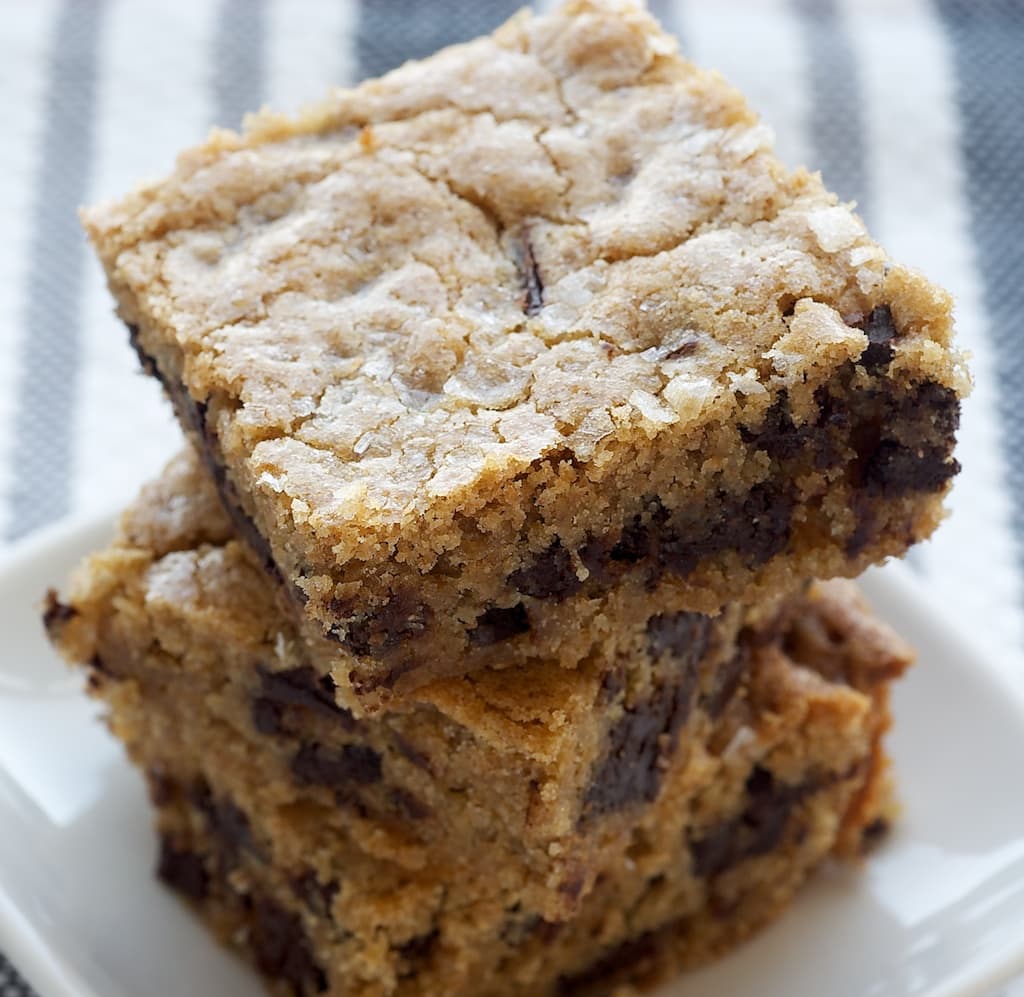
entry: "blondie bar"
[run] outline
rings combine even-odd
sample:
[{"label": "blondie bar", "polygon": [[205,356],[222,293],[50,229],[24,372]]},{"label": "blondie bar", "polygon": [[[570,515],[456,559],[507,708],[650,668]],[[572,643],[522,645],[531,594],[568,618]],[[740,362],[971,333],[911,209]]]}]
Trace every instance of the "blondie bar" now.
[{"label": "blondie bar", "polygon": [[[469,881],[485,870],[507,909],[517,906],[553,924],[577,917],[610,865],[634,849],[639,826],[657,837],[674,834],[675,811],[722,779],[719,756],[743,758],[747,775],[773,758],[780,778],[798,782],[776,741],[792,726],[824,756],[793,758],[792,764],[809,773],[825,767],[861,780],[862,724],[880,734],[884,720],[883,690],[910,662],[909,650],[865,611],[849,583],[832,582],[762,609],[731,607],[717,617],[654,611],[567,670],[541,662],[440,680],[413,692],[401,709],[358,719],[335,701],[333,681],[311,664],[289,618],[275,606],[274,585],[237,541],[195,456],[186,451],[127,511],[114,544],[85,562],[66,602],[52,596],[45,612],[49,634],[69,658],[89,667],[94,690],[125,705],[115,711],[115,729],[140,750],[158,798],[165,778],[187,786],[201,777],[249,814],[313,814],[300,840],[328,855],[336,838],[410,876],[443,866],[453,881]],[[814,710],[796,678],[808,668],[813,691]],[[195,758],[193,776],[182,782],[183,758]],[[278,833],[295,844],[285,816]]]},{"label": "blondie bar", "polygon": [[[222,938],[247,952],[284,994],[383,995],[604,994],[616,978],[640,983],[718,954],[738,942],[783,908],[810,870],[831,852],[853,856],[884,829],[889,802],[881,737],[888,723],[888,682],[906,661],[905,649],[873,621],[842,582],[809,593],[776,638],[751,647],[738,687],[715,716],[703,712],[665,768],[661,790],[634,813],[624,841],[607,841],[595,858],[598,874],[571,917],[553,919],[531,904],[521,863],[492,850],[482,834],[466,861],[434,848],[424,863],[398,861],[385,839],[401,829],[365,835],[360,820],[336,821],[338,802],[294,788],[276,769],[272,746],[181,695],[180,684],[93,667],[92,690],[109,704],[111,726],[148,777],[161,837],[158,874],[201,908]],[[492,779],[493,769],[465,771],[466,786]],[[406,812],[403,824],[423,819]]]},{"label": "blondie bar", "polygon": [[724,81],[687,63],[650,16],[626,3],[576,0],[550,16],[519,15],[494,34],[332,96],[295,119],[264,112],[249,118],[243,134],[221,131],[182,156],[170,177],[82,214],[143,365],[162,380],[243,535],[302,616],[348,652],[347,682],[368,707],[440,675],[549,655],[536,631],[563,632],[605,593],[626,584],[676,593],[682,609],[705,613],[795,590],[809,577],[851,576],[931,533],[956,464],[951,453],[966,376],[951,346],[950,298],[923,278],[893,263],[816,175],[780,166],[768,131]]}]

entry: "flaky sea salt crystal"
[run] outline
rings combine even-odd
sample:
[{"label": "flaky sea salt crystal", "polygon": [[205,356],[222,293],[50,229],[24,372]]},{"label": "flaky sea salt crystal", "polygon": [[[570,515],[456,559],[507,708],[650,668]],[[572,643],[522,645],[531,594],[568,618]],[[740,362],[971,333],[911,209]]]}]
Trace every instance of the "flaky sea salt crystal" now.
[{"label": "flaky sea salt crystal", "polygon": [[684,373],[673,378],[662,391],[662,396],[677,414],[683,424],[696,420],[705,406],[717,396],[718,385],[709,377]]},{"label": "flaky sea salt crystal", "polygon": [[263,471],[258,479],[260,484],[267,486],[277,493],[281,493],[284,489],[284,480],[268,471]]},{"label": "flaky sea salt crystal", "polygon": [[880,246],[874,245],[866,245],[864,246],[856,246],[850,250],[849,257],[850,264],[855,267],[859,267],[863,264],[873,260],[885,260],[885,253]]},{"label": "flaky sea salt crystal", "polygon": [[508,363],[471,356],[467,362],[445,382],[443,389],[446,395],[491,409],[503,409],[511,406],[521,399],[532,377],[531,371]]},{"label": "flaky sea salt crystal", "polygon": [[590,410],[569,438],[569,443],[578,458],[585,460],[590,458],[594,453],[599,442],[613,432],[615,423],[605,408]]},{"label": "flaky sea salt crystal", "polygon": [[749,369],[741,373],[729,372],[727,374],[731,387],[740,394],[749,395],[763,394],[767,392],[766,388],[760,381],[757,373],[753,368]]},{"label": "flaky sea salt crystal", "polygon": [[632,392],[628,400],[648,421],[658,424],[667,425],[677,422],[679,417],[675,411],[663,403],[651,393],[637,389]]},{"label": "flaky sea salt crystal", "polygon": [[808,214],[807,219],[808,224],[822,250],[831,253],[840,251],[850,246],[865,234],[862,225],[845,206],[838,205],[816,210]]}]

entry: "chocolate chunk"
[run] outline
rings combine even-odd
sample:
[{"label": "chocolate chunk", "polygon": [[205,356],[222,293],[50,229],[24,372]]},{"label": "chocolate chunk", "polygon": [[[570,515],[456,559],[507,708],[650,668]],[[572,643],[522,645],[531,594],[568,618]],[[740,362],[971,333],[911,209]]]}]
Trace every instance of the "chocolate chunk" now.
[{"label": "chocolate chunk", "polygon": [[684,526],[675,526],[665,531],[659,546],[659,559],[664,567],[680,577],[688,575],[706,558],[732,550],[741,556],[749,567],[758,567],[785,549],[791,534],[794,501],[788,493],[776,490],[766,483],[760,483],[741,496],[723,494],[718,497],[717,513]]},{"label": "chocolate chunk", "polygon": [[322,993],[327,990],[327,977],[314,959],[309,942],[299,918],[276,903],[266,899],[258,899],[253,903],[251,928],[249,938],[255,960],[260,971],[268,977],[283,980],[291,984],[299,995],[311,992]]},{"label": "chocolate chunk", "polygon": [[382,781],[382,757],[369,746],[357,744],[346,744],[339,750],[326,747],[317,743],[302,745],[292,760],[291,771],[300,783],[318,785],[341,791],[347,790],[351,784],[368,785]]},{"label": "chocolate chunk", "polygon": [[651,546],[649,529],[642,521],[641,516],[637,515],[624,528],[617,543],[612,547],[609,556],[612,561],[634,564],[642,560],[649,554]]},{"label": "chocolate chunk", "polygon": [[579,558],[589,573],[587,581],[603,589],[613,583],[616,574],[609,569],[611,551],[615,543],[607,537],[602,537],[590,537],[578,551]]},{"label": "chocolate chunk", "polygon": [[581,823],[641,802],[651,802],[656,798],[661,782],[661,759],[675,749],[678,732],[688,718],[698,678],[697,658],[692,659],[682,658],[679,669],[644,701],[628,708],[608,733],[604,756],[596,766],[586,793]]},{"label": "chocolate chunk", "polygon": [[468,631],[468,638],[471,645],[478,647],[488,646],[530,631],[529,619],[525,606],[520,603],[510,607],[493,607],[487,610],[478,617],[474,628]]},{"label": "chocolate chunk", "polygon": [[253,701],[251,708],[251,716],[254,727],[260,734],[274,736],[287,732],[283,719],[283,710],[280,704],[264,697],[256,697]]},{"label": "chocolate chunk", "polygon": [[528,232],[524,232],[521,237],[521,269],[523,277],[524,287],[523,312],[530,317],[537,315],[542,309],[544,302],[544,287]]},{"label": "chocolate chunk", "polygon": [[559,997],[576,997],[580,995],[609,992],[609,985],[626,973],[633,979],[640,979],[644,976],[643,965],[656,959],[658,951],[657,936],[652,932],[647,932],[634,939],[629,940],[612,949],[594,962],[586,969],[580,972],[560,977],[557,985]]},{"label": "chocolate chunk", "polygon": [[731,658],[717,666],[710,689],[702,700],[702,706],[712,719],[716,719],[722,712],[738,690],[749,664],[749,651],[745,648],[741,648]]},{"label": "chocolate chunk", "polygon": [[195,806],[204,816],[211,834],[215,837],[221,846],[223,855],[230,865],[236,863],[241,850],[254,848],[252,833],[247,815],[228,798],[215,799],[208,784],[203,780],[198,780],[191,789],[189,796]]},{"label": "chocolate chunk", "polygon": [[430,932],[413,938],[398,947],[397,951],[405,965],[399,972],[399,976],[408,976],[419,971],[424,963],[430,958],[436,948],[440,933],[435,929]]},{"label": "chocolate chunk", "polygon": [[306,708],[338,722],[345,731],[352,731],[356,725],[355,719],[348,710],[338,705],[335,700],[335,683],[329,675],[320,675],[310,666],[302,666],[280,671],[272,671],[261,665],[257,669],[261,683],[261,698],[282,706],[296,706]]},{"label": "chocolate chunk", "polygon": [[727,541],[724,549],[734,548],[752,567],[763,564],[785,549],[790,537],[794,502],[790,494],[777,492],[766,484],[760,484],[752,488],[743,500],[738,514],[729,517],[729,525],[726,532],[731,538],[731,543]]},{"label": "chocolate chunk", "polygon": [[868,344],[860,358],[860,363],[870,370],[887,366],[896,354],[890,342],[899,334],[895,326],[890,306],[880,304],[871,311],[864,323],[864,330],[868,339]]},{"label": "chocolate chunk", "polygon": [[157,869],[157,875],[159,879],[193,901],[203,901],[208,894],[209,880],[202,857],[198,854],[187,849],[178,848],[168,835],[163,835],[160,839],[160,848]]},{"label": "chocolate chunk", "polygon": [[887,499],[894,499],[913,493],[937,491],[960,471],[960,462],[948,457],[946,449],[933,447],[915,449],[892,440],[884,440],[879,444],[866,463],[863,474],[863,482],[869,493],[878,494]]},{"label": "chocolate chunk", "polygon": [[429,757],[412,744],[400,734],[396,732],[392,732],[393,742],[399,753],[414,765],[428,772],[432,772],[432,768]]},{"label": "chocolate chunk", "polygon": [[606,705],[614,701],[625,688],[626,683],[625,676],[625,668],[621,665],[617,665],[605,672],[602,681],[598,700],[601,704]]},{"label": "chocolate chunk", "polygon": [[926,381],[919,385],[902,404],[900,416],[909,421],[915,415],[926,414],[930,420],[934,434],[942,438],[951,448],[954,436],[959,427],[961,408],[960,400],[952,389],[933,381]]},{"label": "chocolate chunk", "polygon": [[[396,594],[382,607],[371,614],[350,621],[344,634],[340,636],[340,642],[357,655],[379,657],[400,644],[421,635],[427,628],[431,615],[429,607],[414,600],[402,592]],[[339,639],[333,627],[332,636]],[[340,608],[332,604],[332,609]]]},{"label": "chocolate chunk", "polygon": [[544,552],[536,557],[531,565],[517,570],[509,576],[509,582],[521,593],[536,598],[560,601],[573,594],[581,588],[582,584],[576,574],[571,555],[565,549],[557,538]]},{"label": "chocolate chunk", "polygon": [[874,505],[868,496],[862,491],[855,491],[852,498],[851,508],[855,518],[855,525],[845,544],[845,552],[848,558],[853,559],[859,556],[867,547],[877,534],[877,519]]},{"label": "chocolate chunk", "polygon": [[306,905],[315,915],[322,917],[330,917],[334,898],[339,890],[339,884],[334,881],[326,883],[321,883],[314,870],[310,869],[290,879],[292,890]]},{"label": "chocolate chunk", "polygon": [[822,783],[813,780],[794,786],[778,782],[766,768],[756,766],[746,783],[747,805],[742,814],[713,828],[702,837],[691,842],[691,850],[694,875],[702,878],[715,876],[745,859],[769,853],[779,845],[785,833],[795,806],[803,798],[821,788]]},{"label": "chocolate chunk", "polygon": [[396,787],[391,790],[389,795],[393,808],[403,817],[412,821],[417,821],[425,819],[433,813],[429,807],[412,794],[400,787]]},{"label": "chocolate chunk", "polygon": [[178,782],[157,767],[150,767],[144,772],[151,801],[157,807],[164,807],[176,799],[180,791]]},{"label": "chocolate chunk", "polygon": [[757,765],[748,779],[746,786],[749,803],[742,819],[747,836],[743,857],[751,857],[765,854],[773,850],[781,840],[794,805],[802,797],[817,787],[804,783],[797,787],[790,787],[776,781],[769,770]]},{"label": "chocolate chunk", "polygon": [[866,854],[878,846],[890,832],[891,826],[886,818],[880,816],[868,823],[862,830],[860,846],[862,854]]},{"label": "chocolate chunk", "polygon": [[57,592],[53,589],[49,589],[45,595],[42,622],[47,632],[52,632],[78,615],[78,611],[74,606],[61,602],[58,597]]},{"label": "chocolate chunk", "polygon": [[711,618],[698,613],[682,611],[676,613],[656,615],[649,620],[646,629],[647,642],[650,655],[656,659],[667,653],[694,668],[704,655],[708,647],[711,630]]},{"label": "chocolate chunk", "polygon": [[741,425],[740,434],[743,441],[767,453],[773,460],[786,460],[797,456],[807,447],[810,430],[805,427],[797,428],[792,420],[787,393],[782,391],[777,399],[767,411],[760,426],[755,431]]}]

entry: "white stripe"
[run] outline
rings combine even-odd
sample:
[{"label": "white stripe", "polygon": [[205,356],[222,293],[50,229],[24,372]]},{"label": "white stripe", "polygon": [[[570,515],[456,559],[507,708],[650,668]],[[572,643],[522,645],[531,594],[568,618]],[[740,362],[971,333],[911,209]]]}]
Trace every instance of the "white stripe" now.
[{"label": "white stripe", "polygon": [[[99,65],[95,159],[90,199],[120,195],[142,179],[168,173],[179,150],[202,139],[209,125],[210,38],[216,6],[203,0],[175,0],[174,5],[148,0],[118,0],[111,7]],[[83,307],[82,359],[74,433],[75,462],[72,501],[76,512],[124,504],[181,444],[181,438],[156,382],[140,373],[123,327],[113,316],[113,304],[99,267],[90,256]]]},{"label": "white stripe", "polygon": [[971,242],[955,101],[953,62],[947,39],[925,0],[902,0],[895,12],[887,0],[845,0],[845,14],[861,69],[866,109],[868,159],[877,235],[895,258],[917,267],[956,296],[959,344],[971,352],[976,389],[965,406],[958,453],[964,467],[951,499],[952,515],[931,543],[923,547],[919,561],[940,599],[957,613],[985,623],[975,633],[997,663],[1012,658],[1011,667],[1024,668],[1024,620],[1021,613],[1024,597],[1012,539],[1010,506],[999,433],[994,359],[987,334],[987,317]]},{"label": "white stripe", "polygon": [[28,262],[36,179],[44,121],[50,43],[57,6],[55,0],[12,4],[4,6],[2,40],[0,47],[0,94],[4,95],[3,117],[4,137],[0,145],[0,214],[3,235],[0,239],[0,547],[8,525],[10,489],[17,471],[10,466],[19,370],[16,359],[20,354],[30,303],[25,300],[26,268]]},{"label": "white stripe", "polygon": [[351,82],[353,71],[353,44],[356,12],[354,0],[271,0],[268,7],[266,40],[268,67],[268,102],[275,110],[292,111],[305,104],[323,98],[330,87]]},{"label": "white stripe", "polygon": [[799,24],[785,0],[725,0],[716,4],[677,2],[676,22],[685,41],[684,55],[704,68],[719,70],[732,84],[740,89],[776,134],[778,154],[788,166],[803,165],[807,159],[808,98],[805,77],[805,64]]}]

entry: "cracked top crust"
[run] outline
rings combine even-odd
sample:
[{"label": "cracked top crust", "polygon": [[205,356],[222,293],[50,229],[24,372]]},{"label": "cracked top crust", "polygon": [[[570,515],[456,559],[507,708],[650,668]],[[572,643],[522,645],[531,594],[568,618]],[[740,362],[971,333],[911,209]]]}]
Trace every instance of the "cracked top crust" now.
[{"label": "cracked top crust", "polygon": [[436,554],[446,543],[428,524],[482,509],[515,476],[544,458],[569,459],[595,484],[628,448],[713,420],[753,419],[784,386],[796,411],[816,384],[868,347],[863,320],[879,303],[890,306],[901,336],[891,370],[962,386],[949,351],[949,299],[926,281],[890,263],[856,216],[806,171],[787,172],[773,155],[770,133],[721,77],[692,67],[647,14],[627,4],[576,0],[549,17],[517,16],[490,37],[447,50],[352,90],[340,90],[294,119],[264,111],[248,119],[243,135],[218,130],[205,144],[182,155],[171,177],[82,214],[126,321],[140,327],[148,345],[205,409],[237,484],[274,509],[277,523],[328,546],[339,560],[368,557],[368,544],[392,544],[416,525]]}]

